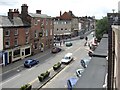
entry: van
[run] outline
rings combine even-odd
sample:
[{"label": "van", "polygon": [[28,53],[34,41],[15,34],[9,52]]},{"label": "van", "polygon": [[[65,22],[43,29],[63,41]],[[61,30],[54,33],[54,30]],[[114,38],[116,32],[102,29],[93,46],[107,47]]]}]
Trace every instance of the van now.
[{"label": "van", "polygon": [[71,62],[73,60],[72,53],[67,53],[63,58],[61,61],[61,63],[63,63],[67,64]]}]

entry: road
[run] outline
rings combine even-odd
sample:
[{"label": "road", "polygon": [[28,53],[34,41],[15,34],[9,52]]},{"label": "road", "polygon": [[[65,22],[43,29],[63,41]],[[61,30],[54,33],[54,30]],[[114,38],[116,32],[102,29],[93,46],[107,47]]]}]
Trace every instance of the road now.
[{"label": "road", "polygon": [[[63,50],[60,53],[56,54],[51,54],[49,53],[45,55],[47,56],[43,57],[36,57],[39,61],[40,59],[40,63],[37,65],[29,69],[24,68],[23,66],[22,66],[18,68],[20,69],[15,69],[15,72],[14,70],[11,72],[9,72],[9,75],[3,75],[2,88],[19,88],[23,85],[27,83],[33,82],[40,73],[41,75],[41,73],[46,71],[47,70],[53,69],[52,68],[52,66],[59,61],[61,61],[62,58],[66,53],[71,52],[73,53],[75,60],[63,70],[62,71],[62,72],[61,71],[59,75],[58,73],[58,77],[60,74],[64,74],[62,76],[63,79],[63,76],[70,77],[68,76],[73,74],[73,72],[77,69],[75,68],[79,68],[79,66],[80,66],[78,62],[79,62],[80,58],[85,57],[83,56],[87,54],[87,53],[83,45],[85,41],[84,38],[83,40],[79,40],[71,41],[73,44],[74,45],[70,47],[62,46]],[[67,73],[61,73],[64,71],[65,72]],[[68,72],[72,74],[66,74],[68,73]],[[88,37],[91,38],[92,38],[92,36]],[[71,72],[68,71],[71,70]],[[17,74],[16,71],[16,70],[17,70]],[[53,80],[54,82],[54,79]]]}]

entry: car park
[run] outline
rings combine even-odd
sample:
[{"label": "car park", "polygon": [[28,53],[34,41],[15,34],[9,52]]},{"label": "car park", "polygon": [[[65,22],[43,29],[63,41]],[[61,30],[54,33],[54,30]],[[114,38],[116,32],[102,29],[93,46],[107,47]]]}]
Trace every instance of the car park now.
[{"label": "car park", "polygon": [[87,67],[90,61],[90,59],[86,58],[82,59],[81,58],[80,64],[81,62],[81,66],[84,68],[88,68]]},{"label": "car park", "polygon": [[76,71],[76,75],[79,77],[81,77],[83,72],[84,72],[84,69],[77,69]]},{"label": "car park", "polygon": [[70,42],[66,42],[66,46],[68,47],[72,46],[72,43]]},{"label": "car park", "polygon": [[25,60],[24,63],[24,67],[28,67],[29,68],[39,63],[39,61],[37,60],[31,59],[27,59],[29,60]]},{"label": "car park", "polygon": [[72,53],[67,53],[63,58],[61,61],[61,63],[67,64],[71,62],[73,60]]},{"label": "car park", "polygon": [[53,47],[51,50],[51,53],[57,53],[61,51],[62,49],[57,47]]}]

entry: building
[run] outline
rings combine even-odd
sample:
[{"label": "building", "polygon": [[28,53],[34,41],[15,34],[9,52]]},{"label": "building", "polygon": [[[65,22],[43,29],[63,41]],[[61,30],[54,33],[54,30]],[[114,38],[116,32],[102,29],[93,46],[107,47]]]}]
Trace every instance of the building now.
[{"label": "building", "polygon": [[79,21],[77,17],[71,12],[73,11],[65,12],[62,14],[61,10],[60,12],[60,16],[58,17],[53,18],[54,22],[54,35],[57,36],[61,37],[62,38],[67,38],[73,36],[78,36],[79,28]]},{"label": "building", "polygon": [[41,10],[36,10],[36,13],[28,13],[28,8],[27,4],[23,4],[21,7],[21,13],[19,13],[18,9],[13,9],[15,10],[9,9],[8,16],[0,16],[0,34],[1,39],[0,40],[2,43],[0,45],[0,51],[4,52],[3,53],[3,61],[2,61],[4,65],[6,65],[20,59],[22,59],[31,55],[34,54],[38,53],[52,47],[53,43],[53,24],[52,19],[51,17],[44,14],[41,14]]},{"label": "building", "polygon": [[39,52],[47,49],[53,46],[53,24],[52,17],[48,16],[45,14],[41,14],[41,10],[36,10],[36,13],[28,13],[28,6],[25,4],[23,4],[21,8],[22,8],[21,15],[22,19],[29,22],[31,26],[30,29],[30,40],[31,44],[32,54],[35,54]]},{"label": "building", "polygon": [[120,75],[119,66],[120,62],[119,64],[119,57],[120,59],[119,54],[119,44],[120,40],[119,36],[120,37],[119,35],[120,31],[119,33],[120,27],[119,28],[120,24],[120,13],[109,13],[107,14],[109,23],[108,39],[108,89],[111,90],[115,89],[115,88],[119,90],[120,89],[119,85],[120,87],[120,83],[119,79]]},{"label": "building", "polygon": [[112,44],[114,51],[113,55],[114,53],[113,57],[114,63],[114,70],[113,83],[113,87],[118,89],[119,90],[120,90],[120,69],[119,71],[120,63],[120,54],[119,56],[120,50],[120,26],[116,25],[114,25],[112,26],[113,38]]}]

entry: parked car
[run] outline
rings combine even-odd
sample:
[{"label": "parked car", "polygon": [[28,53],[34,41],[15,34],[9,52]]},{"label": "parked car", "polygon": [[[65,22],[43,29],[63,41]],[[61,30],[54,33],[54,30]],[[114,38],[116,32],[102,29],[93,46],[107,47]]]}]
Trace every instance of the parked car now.
[{"label": "parked car", "polygon": [[77,69],[76,71],[76,75],[79,77],[81,77],[81,76],[84,71],[84,69]]},{"label": "parked car", "polygon": [[67,86],[68,90],[72,90],[72,87],[73,89],[76,84],[78,80],[78,78],[72,77],[73,78],[69,78],[67,81]]},{"label": "parked car", "polygon": [[57,47],[53,47],[51,50],[51,53],[57,53],[61,51],[62,49]]},{"label": "parked car", "polygon": [[68,47],[72,46],[72,43],[70,42],[66,42],[66,46]]},{"label": "parked car", "polygon": [[84,35],[80,35],[80,39],[84,39]]},{"label": "parked car", "polygon": [[67,53],[63,58],[61,61],[61,63],[67,64],[71,62],[73,60],[72,53]]},{"label": "parked car", "polygon": [[85,67],[83,68],[87,68],[87,67],[90,61],[90,59],[86,58],[82,59],[81,59],[80,63],[81,61],[81,66]]},{"label": "parked car", "polygon": [[31,59],[27,59],[29,60],[25,60],[24,65],[24,67],[28,67],[29,68],[39,63],[39,61],[37,60]]}]

